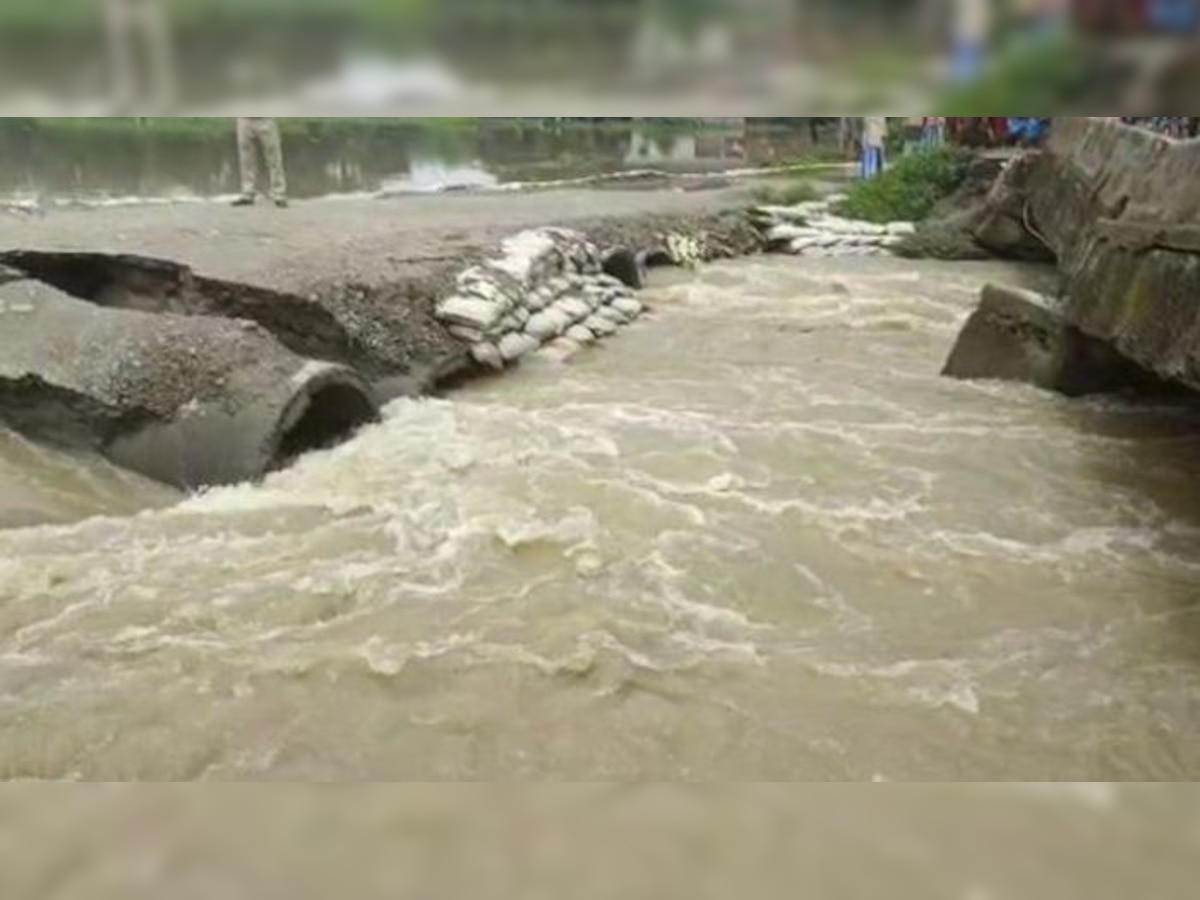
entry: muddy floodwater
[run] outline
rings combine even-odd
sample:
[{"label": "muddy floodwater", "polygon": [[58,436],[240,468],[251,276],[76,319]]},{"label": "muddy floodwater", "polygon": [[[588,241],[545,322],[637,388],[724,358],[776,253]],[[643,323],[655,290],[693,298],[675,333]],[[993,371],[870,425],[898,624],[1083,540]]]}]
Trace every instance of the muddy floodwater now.
[{"label": "muddy floodwater", "polygon": [[968,780],[1185,780],[1200,777],[1200,504],[1194,484],[1200,413],[1186,405],[1105,399],[1070,401],[1023,386],[945,381],[937,374],[984,280],[1035,277],[994,266],[760,258],[670,276],[645,294],[654,316],[567,364],[544,358],[441,399],[396,402],[382,424],[265,482],[183,499],[111,469],[0,438],[0,513],[13,527],[0,532],[0,775],[26,779],[396,780],[493,779]]}]

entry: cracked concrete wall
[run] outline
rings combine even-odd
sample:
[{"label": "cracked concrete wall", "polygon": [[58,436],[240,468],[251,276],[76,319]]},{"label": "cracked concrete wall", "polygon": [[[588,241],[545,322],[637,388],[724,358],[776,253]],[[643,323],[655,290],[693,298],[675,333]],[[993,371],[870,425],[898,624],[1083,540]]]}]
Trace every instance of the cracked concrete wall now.
[{"label": "cracked concrete wall", "polygon": [[998,182],[973,227],[979,242],[1003,257],[1026,258],[1033,247],[1044,244],[1052,252],[1062,278],[1061,300],[1054,308],[1065,324],[1099,341],[1158,378],[1200,390],[1200,166],[1200,141],[1176,141],[1103,118],[1059,119],[1047,148],[1015,161]]},{"label": "cracked concrete wall", "polygon": [[1200,141],[1174,141],[1142,130],[1099,119],[1066,119],[1060,123],[1029,188],[1032,217],[1057,254],[1065,285],[1064,318],[1085,333],[1108,343],[1125,356],[1160,376],[1200,390],[1200,245],[1195,226],[1200,216]]}]

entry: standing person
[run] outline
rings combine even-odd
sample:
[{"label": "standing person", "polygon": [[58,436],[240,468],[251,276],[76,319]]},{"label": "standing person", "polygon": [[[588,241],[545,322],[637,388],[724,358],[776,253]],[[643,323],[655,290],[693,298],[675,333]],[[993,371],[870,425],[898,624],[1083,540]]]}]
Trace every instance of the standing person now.
[{"label": "standing person", "polygon": [[111,70],[117,106],[122,111],[132,110],[143,101],[153,102],[159,110],[169,109],[176,97],[176,87],[173,52],[168,19],[161,0],[103,0]]},{"label": "standing person", "polygon": [[268,169],[269,183],[267,195],[277,207],[286,208],[289,204],[287,197],[287,187],[280,134],[276,120],[272,118],[237,118],[237,127],[239,163],[241,172],[242,192],[235,202],[234,206],[252,206],[259,195],[259,155],[260,151]]},{"label": "standing person", "polygon": [[885,151],[888,132],[888,123],[886,117],[865,117],[863,121],[863,135],[862,178],[867,179],[874,178],[882,174],[886,165],[886,155]]}]

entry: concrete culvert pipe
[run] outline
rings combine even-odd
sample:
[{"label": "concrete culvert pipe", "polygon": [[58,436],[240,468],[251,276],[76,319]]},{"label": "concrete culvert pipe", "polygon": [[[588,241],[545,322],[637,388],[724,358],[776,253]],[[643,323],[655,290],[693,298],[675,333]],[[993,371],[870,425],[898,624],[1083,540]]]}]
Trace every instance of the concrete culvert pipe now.
[{"label": "concrete culvert pipe", "polygon": [[100,452],[118,465],[187,490],[253,480],[285,466],[305,452],[338,444],[378,416],[378,405],[368,385],[349,367],[296,356],[255,323],[103,308],[72,298],[41,282],[23,280],[0,284],[0,422],[32,439]]},{"label": "concrete culvert pipe", "polygon": [[646,268],[635,252],[626,247],[615,247],[605,252],[602,258],[602,268],[605,273],[616,278],[629,287],[635,290],[641,290],[644,286],[646,275]]}]

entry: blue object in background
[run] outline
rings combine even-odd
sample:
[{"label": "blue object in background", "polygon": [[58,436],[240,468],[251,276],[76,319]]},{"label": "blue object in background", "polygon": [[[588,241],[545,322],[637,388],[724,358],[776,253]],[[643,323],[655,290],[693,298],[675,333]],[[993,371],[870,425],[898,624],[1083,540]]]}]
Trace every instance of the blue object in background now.
[{"label": "blue object in background", "polygon": [[863,153],[861,172],[862,178],[868,180],[876,177],[883,173],[885,164],[884,148],[874,147],[865,147]]}]

